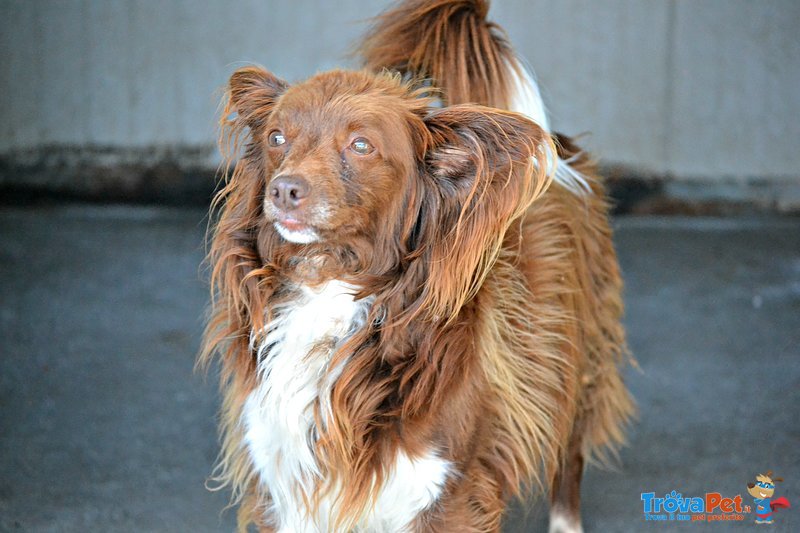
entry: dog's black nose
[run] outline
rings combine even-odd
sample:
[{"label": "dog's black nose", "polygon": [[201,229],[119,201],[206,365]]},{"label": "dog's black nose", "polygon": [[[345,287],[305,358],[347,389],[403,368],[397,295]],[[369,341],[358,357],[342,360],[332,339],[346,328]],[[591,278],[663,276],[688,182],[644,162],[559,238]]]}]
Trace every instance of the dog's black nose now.
[{"label": "dog's black nose", "polygon": [[299,208],[307,197],[310,191],[310,185],[305,179],[299,176],[281,176],[274,179],[269,186],[269,193],[273,204],[278,208],[285,211]]}]

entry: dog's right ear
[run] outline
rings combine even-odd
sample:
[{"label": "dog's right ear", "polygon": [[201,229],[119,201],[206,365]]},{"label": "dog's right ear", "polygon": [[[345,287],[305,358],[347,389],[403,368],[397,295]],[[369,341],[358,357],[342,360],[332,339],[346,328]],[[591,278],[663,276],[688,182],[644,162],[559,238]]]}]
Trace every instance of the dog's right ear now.
[{"label": "dog's right ear", "polygon": [[252,66],[239,69],[233,73],[229,81],[227,95],[227,102],[223,119],[229,118],[232,113],[237,113],[238,119],[252,129],[258,129],[268,118],[277,100],[288,88],[288,84],[271,73],[259,67]]}]

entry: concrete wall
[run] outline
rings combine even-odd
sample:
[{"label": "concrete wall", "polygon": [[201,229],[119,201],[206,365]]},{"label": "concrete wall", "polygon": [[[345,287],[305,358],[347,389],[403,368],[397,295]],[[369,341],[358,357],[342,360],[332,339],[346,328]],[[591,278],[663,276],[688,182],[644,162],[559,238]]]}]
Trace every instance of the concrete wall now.
[{"label": "concrete wall", "polygon": [[[567,134],[589,132],[588,145],[608,164],[651,175],[708,180],[757,178],[795,184],[800,173],[800,4],[797,0],[495,0],[490,17],[505,27],[519,50],[535,69],[556,127]],[[354,64],[344,56],[366,25],[362,22],[389,4],[386,0],[291,1],[263,0],[1,0],[0,17],[0,155],[40,154],[48,146],[72,147],[91,158],[123,153],[134,159],[144,149],[178,152],[191,146],[193,157],[214,162],[213,138],[218,91],[235,67],[254,61],[289,79],[300,79],[322,69]]]},{"label": "concrete wall", "polygon": [[568,0],[527,2],[497,1],[493,14],[508,30],[515,43],[536,69],[557,126],[569,133],[592,132],[590,142],[606,161],[631,165],[654,173],[690,177],[800,177],[800,36],[800,1],[703,0],[654,1],[638,0]]}]

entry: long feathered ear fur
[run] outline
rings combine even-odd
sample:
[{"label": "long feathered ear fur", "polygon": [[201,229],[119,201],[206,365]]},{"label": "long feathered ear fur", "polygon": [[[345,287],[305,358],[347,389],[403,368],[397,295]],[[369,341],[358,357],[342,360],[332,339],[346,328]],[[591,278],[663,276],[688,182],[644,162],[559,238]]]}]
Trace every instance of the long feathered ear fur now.
[{"label": "long feathered ear fur", "polygon": [[[219,209],[219,218],[211,238],[211,244],[207,261],[211,267],[212,315],[207,328],[203,352],[198,360],[201,365],[206,365],[215,351],[222,351],[231,355],[242,352],[241,346],[254,325],[252,321],[261,319],[264,301],[258,286],[259,274],[263,274],[262,267],[257,248],[257,228],[252,226],[259,218],[264,183],[262,155],[254,136],[262,127],[272,111],[277,100],[289,86],[283,81],[259,67],[246,67],[233,72],[223,99],[223,110],[220,121],[219,145],[222,153],[225,183],[212,202],[212,213]],[[232,166],[233,173],[227,173]]]},{"label": "long feathered ear fur", "polygon": [[520,114],[474,105],[457,105],[431,112],[425,120],[434,142],[427,154],[422,179],[427,181],[428,193],[423,203],[419,224],[422,228],[419,241],[424,248],[430,274],[419,307],[432,319],[453,320],[463,305],[474,296],[487,276],[499,253],[507,230],[513,222],[522,216],[534,200],[546,190],[551,178],[548,172],[548,154],[554,150],[550,136],[532,121]]},{"label": "long feathered ear fur", "polygon": [[214,198],[211,211],[211,223],[218,217],[211,236],[207,262],[211,269],[212,300],[209,319],[197,365],[205,369],[216,354],[220,356],[221,389],[224,395],[220,427],[223,443],[215,473],[210,481],[218,488],[230,485],[233,489],[231,504],[241,501],[252,480],[252,472],[242,443],[240,412],[248,380],[253,378],[254,362],[249,345],[249,333],[260,328],[264,321],[263,310],[269,294],[269,266],[263,263],[258,250],[258,226],[265,183],[263,155],[255,136],[260,132],[287,84],[265,70],[255,67],[248,67],[236,71],[231,77],[223,101],[219,141],[223,159],[224,185]]}]

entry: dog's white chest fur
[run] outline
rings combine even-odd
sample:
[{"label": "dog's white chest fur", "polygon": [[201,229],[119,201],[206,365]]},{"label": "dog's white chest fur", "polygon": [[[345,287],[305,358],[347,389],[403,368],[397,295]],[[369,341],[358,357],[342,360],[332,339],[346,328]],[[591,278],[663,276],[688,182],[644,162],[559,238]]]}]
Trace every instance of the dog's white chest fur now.
[{"label": "dog's white chest fur", "polygon": [[[247,399],[243,414],[246,444],[260,481],[272,496],[272,507],[267,511],[280,532],[305,532],[330,531],[329,521],[334,494],[321,501],[317,514],[309,517],[303,500],[303,492],[310,494],[320,475],[314,451],[317,427],[313,416],[316,403],[325,412],[330,412],[330,391],[342,368],[328,370],[330,357],[337,346],[364,325],[371,303],[369,299],[354,301],[354,288],[335,279],[316,289],[302,288],[298,298],[273,310],[275,318],[258,341],[258,385]],[[439,496],[449,470],[449,463],[436,457],[434,452],[414,459],[399,451],[392,472],[380,490],[374,507],[357,523],[360,531],[403,531],[417,514],[431,505]]]}]

